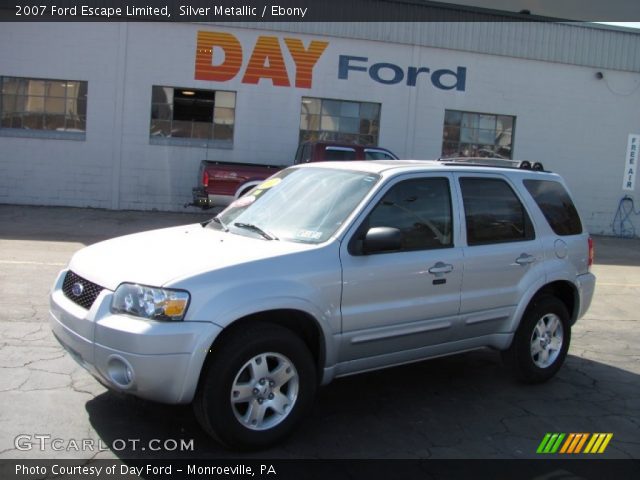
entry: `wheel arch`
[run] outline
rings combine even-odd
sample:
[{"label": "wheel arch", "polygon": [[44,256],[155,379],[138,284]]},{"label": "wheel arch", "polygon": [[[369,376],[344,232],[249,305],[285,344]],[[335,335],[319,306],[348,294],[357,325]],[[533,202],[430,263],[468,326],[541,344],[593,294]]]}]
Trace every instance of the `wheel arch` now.
[{"label": "wheel arch", "polygon": [[[287,308],[279,308],[252,313],[238,319],[226,326],[214,340],[209,349],[209,353],[215,353],[217,346],[221,345],[230,334],[239,329],[250,328],[250,324],[261,323],[270,323],[286,328],[301,338],[311,353],[316,368],[317,384],[321,382],[327,355],[325,335],[317,319],[312,315],[302,310]],[[201,370],[199,384],[208,366],[211,355],[208,355]]]},{"label": "wheel arch", "polygon": [[559,299],[564,305],[568,311],[571,327],[576,322],[580,304],[579,299],[579,293],[577,287],[569,281],[561,279],[547,283],[534,286],[530,289],[527,295],[524,295],[513,316],[509,331],[510,338],[504,342],[499,349],[504,349],[508,348],[513,340],[513,337],[527,311],[535,302],[539,298],[546,295],[553,296]]},{"label": "wheel arch", "polygon": [[541,296],[547,295],[554,296],[564,304],[570,317],[570,324],[572,325],[576,322],[579,309],[579,295],[578,290],[575,285],[568,281],[564,280],[558,280],[547,284],[538,290],[531,300],[532,303]]},{"label": "wheel arch", "polygon": [[[564,282],[553,282],[538,290],[525,309],[509,348],[501,352],[503,360],[519,381],[531,384],[544,382],[553,377],[561,367],[567,355],[571,338],[571,315],[568,307],[571,303],[571,285],[567,286]],[[548,326],[553,316],[556,323],[560,322],[564,328],[560,329],[556,326]],[[554,339],[560,342],[554,344]]]}]

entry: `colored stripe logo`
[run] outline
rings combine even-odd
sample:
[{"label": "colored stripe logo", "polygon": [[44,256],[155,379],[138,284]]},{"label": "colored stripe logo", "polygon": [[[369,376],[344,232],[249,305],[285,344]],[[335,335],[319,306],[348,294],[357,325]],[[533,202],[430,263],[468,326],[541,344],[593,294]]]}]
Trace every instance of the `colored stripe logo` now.
[{"label": "colored stripe logo", "polygon": [[546,433],[538,447],[536,453],[541,454],[602,454],[606,449],[613,436],[613,433]]}]

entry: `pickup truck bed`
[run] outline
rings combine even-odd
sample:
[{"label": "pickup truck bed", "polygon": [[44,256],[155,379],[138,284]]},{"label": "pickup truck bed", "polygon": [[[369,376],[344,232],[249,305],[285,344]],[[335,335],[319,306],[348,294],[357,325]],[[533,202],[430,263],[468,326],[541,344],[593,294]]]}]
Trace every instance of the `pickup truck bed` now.
[{"label": "pickup truck bed", "polygon": [[244,194],[267,178],[287,166],[266,165],[262,164],[224,162],[202,160],[200,166],[199,176],[202,185],[193,189],[194,205],[204,208],[210,208],[214,206],[225,206]]},{"label": "pickup truck bed", "polygon": [[[198,177],[199,183],[197,187],[193,189],[193,205],[204,209],[214,207],[224,207],[243,195],[269,177],[289,165],[272,165],[201,160]],[[397,156],[388,150],[379,147],[325,142],[303,142],[298,148],[293,164],[298,164],[325,161],[379,160],[390,159],[397,159]]]}]

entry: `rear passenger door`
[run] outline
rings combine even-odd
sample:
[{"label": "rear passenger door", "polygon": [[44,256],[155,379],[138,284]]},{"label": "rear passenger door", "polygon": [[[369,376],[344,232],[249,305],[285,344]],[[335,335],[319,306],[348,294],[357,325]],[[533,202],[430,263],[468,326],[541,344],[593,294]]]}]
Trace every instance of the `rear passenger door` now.
[{"label": "rear passenger door", "polygon": [[459,187],[460,202],[463,207],[461,212],[464,229],[464,270],[461,299],[461,319],[458,333],[460,338],[470,338],[508,331],[518,303],[527,289],[544,279],[542,242],[537,238],[531,215],[516,188],[505,176],[457,173],[456,177]]}]

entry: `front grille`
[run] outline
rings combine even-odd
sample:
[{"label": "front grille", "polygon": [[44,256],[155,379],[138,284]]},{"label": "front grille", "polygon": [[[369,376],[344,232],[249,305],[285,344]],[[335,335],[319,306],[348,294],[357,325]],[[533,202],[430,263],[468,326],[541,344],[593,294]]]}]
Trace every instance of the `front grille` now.
[{"label": "front grille", "polygon": [[[64,295],[75,303],[88,310],[92,305],[102,290],[103,288],[81,277],[69,270],[66,275],[63,284],[62,288]],[[74,286],[81,285],[81,287],[76,287],[76,293],[74,293]],[[76,294],[80,291],[79,295]]]}]

